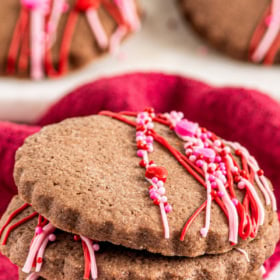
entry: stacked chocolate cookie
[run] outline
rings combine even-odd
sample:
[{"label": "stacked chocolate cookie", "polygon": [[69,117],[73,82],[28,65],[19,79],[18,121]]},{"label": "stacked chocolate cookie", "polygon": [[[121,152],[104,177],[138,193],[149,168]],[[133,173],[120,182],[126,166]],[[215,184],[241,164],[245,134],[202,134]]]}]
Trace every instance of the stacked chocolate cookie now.
[{"label": "stacked chocolate cookie", "polygon": [[17,153],[14,175],[20,196],[15,197],[0,222],[1,234],[1,251],[26,274],[20,273],[21,279],[89,279],[208,279],[261,279],[261,265],[273,252],[279,236],[279,225],[275,212],[276,206],[271,187],[255,160],[244,147],[218,138],[215,134],[183,118],[183,113],[157,114],[150,108],[139,114],[127,112],[119,113],[103,112],[98,116],[70,119],[43,129],[38,133],[28,138]]}]

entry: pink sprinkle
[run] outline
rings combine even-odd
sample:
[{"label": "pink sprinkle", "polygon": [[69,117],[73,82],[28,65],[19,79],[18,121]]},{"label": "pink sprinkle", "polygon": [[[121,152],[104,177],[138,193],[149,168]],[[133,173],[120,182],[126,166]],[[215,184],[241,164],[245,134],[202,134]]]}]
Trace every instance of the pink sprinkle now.
[{"label": "pink sprinkle", "polygon": [[225,166],[221,166],[220,169],[223,173],[226,169]]},{"label": "pink sprinkle", "polygon": [[139,157],[143,157],[145,153],[146,152],[142,150],[138,150],[137,153],[138,158]]},{"label": "pink sprinkle", "polygon": [[197,159],[196,164],[198,167],[202,167],[204,165],[204,161],[202,160],[198,160]]},{"label": "pink sprinkle", "polygon": [[193,136],[195,133],[198,127],[199,126],[195,123],[189,121],[185,119],[183,119],[176,124],[175,129],[176,134],[181,137]]},{"label": "pink sprinkle", "polygon": [[142,141],[144,139],[143,136],[136,136],[136,141]]},{"label": "pink sprinkle", "polygon": [[153,177],[152,180],[152,182],[156,184],[158,182],[158,178],[157,177]]},{"label": "pink sprinkle", "polygon": [[224,152],[228,154],[229,152],[230,154],[231,150],[229,147],[225,147],[223,150]]},{"label": "pink sprinkle", "polygon": [[56,239],[56,235],[54,234],[50,234],[48,238],[50,240],[48,241],[54,242]]},{"label": "pink sprinkle", "polygon": [[221,163],[221,159],[222,160],[220,156],[216,156],[215,158],[215,162],[219,163],[220,161]]},{"label": "pink sprinkle", "polygon": [[42,233],[43,231],[42,227],[38,226],[37,226],[35,230],[36,235],[38,235]]},{"label": "pink sprinkle", "polygon": [[141,131],[137,131],[136,133],[136,137],[140,136],[144,136],[144,133]]},{"label": "pink sprinkle", "polygon": [[93,250],[95,251],[99,251],[100,249],[100,248],[99,244],[93,244]]},{"label": "pink sprinkle", "polygon": [[179,119],[182,119],[184,116],[185,115],[181,112],[178,112],[177,115]]},{"label": "pink sprinkle", "polygon": [[155,191],[151,192],[150,193],[150,197],[152,200],[157,199],[158,199],[159,196],[158,195]]},{"label": "pink sprinkle", "polygon": [[216,182],[212,182],[211,185],[212,188],[215,189],[217,188],[217,183]]},{"label": "pink sprinkle", "polygon": [[200,137],[202,141],[205,141],[207,138],[207,136],[204,132],[203,135],[202,133]]},{"label": "pink sprinkle", "polygon": [[215,140],[214,143],[215,146],[220,147],[221,145],[221,141],[219,140]]},{"label": "pink sprinkle", "polygon": [[190,161],[194,162],[196,160],[196,156],[194,155],[192,155],[189,157]]},{"label": "pink sprinkle", "polygon": [[189,156],[192,154],[192,149],[188,148],[185,150],[186,155]]},{"label": "pink sprinkle", "polygon": [[147,136],[146,140],[148,144],[149,143],[153,143],[154,139],[152,136]]},{"label": "pink sprinkle", "polygon": [[138,116],[142,119],[144,119],[146,116],[147,115],[143,112],[141,112]]},{"label": "pink sprinkle", "polygon": [[238,172],[238,168],[235,166],[231,168],[232,173],[237,173]]},{"label": "pink sprinkle", "polygon": [[158,189],[158,192],[160,195],[164,195],[166,191],[167,190],[163,187],[161,187]]},{"label": "pink sprinkle", "polygon": [[238,188],[240,189],[244,189],[246,185],[245,184],[244,182],[240,181],[238,184]]},{"label": "pink sprinkle", "polygon": [[215,181],[215,176],[211,175],[209,175],[209,181],[211,182]]},{"label": "pink sprinkle", "polygon": [[140,121],[139,119],[137,123],[141,125],[144,125],[144,119],[140,119]]},{"label": "pink sprinkle", "polygon": [[148,123],[147,128],[149,129],[153,129],[154,128],[154,124],[152,123]]},{"label": "pink sprinkle", "polygon": [[157,183],[157,186],[160,188],[164,187],[164,185],[163,181],[159,180]]},{"label": "pink sprinkle", "polygon": [[238,201],[235,197],[234,199],[232,199],[233,204],[236,206],[238,205]]},{"label": "pink sprinkle", "polygon": [[207,133],[207,137],[210,138],[212,137],[212,133],[208,131]]},{"label": "pink sprinkle", "polygon": [[224,196],[224,192],[220,191],[216,194],[218,194],[218,196],[222,198]]},{"label": "pink sprinkle", "polygon": [[165,205],[165,211],[166,213],[170,213],[172,210],[172,206],[170,204],[166,204],[168,205]]},{"label": "pink sprinkle", "polygon": [[215,158],[215,151],[213,149],[207,148],[198,148],[194,150],[196,151],[195,152],[199,154],[205,156],[203,157],[207,158],[211,160],[214,160]]},{"label": "pink sprinkle", "polygon": [[213,172],[216,170],[217,166],[215,163],[211,163],[208,165],[208,169],[209,169]]},{"label": "pink sprinkle", "polygon": [[166,203],[168,199],[167,198],[166,196],[162,196],[161,198],[161,202],[164,203]]}]

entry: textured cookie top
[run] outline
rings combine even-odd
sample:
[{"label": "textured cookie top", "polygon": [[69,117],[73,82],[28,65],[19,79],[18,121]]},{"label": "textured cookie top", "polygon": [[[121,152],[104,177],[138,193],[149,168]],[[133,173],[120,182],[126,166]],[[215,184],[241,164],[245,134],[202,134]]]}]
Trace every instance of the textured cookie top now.
[{"label": "textured cookie top", "polygon": [[[199,215],[195,220],[187,232],[184,240],[180,242],[180,235],[184,224],[196,210],[206,199],[206,191],[174,158],[168,151],[156,143],[150,157],[160,166],[165,166],[169,172],[165,185],[169,203],[173,206],[173,211],[168,216],[170,231],[170,238],[164,240],[160,214],[157,206],[153,205],[149,197],[148,184],[144,177],[145,172],[139,166],[139,159],[136,155],[135,129],[117,120],[112,119],[106,116],[93,116],[90,117],[70,119],[58,124],[43,128],[41,132],[28,138],[22,148],[18,149],[14,174],[21,198],[32,205],[34,209],[44,216],[54,225],[63,230],[83,235],[95,240],[107,241],[134,249],[145,249],[151,252],[160,253],[164,255],[193,256],[202,255],[206,253],[214,254],[228,251],[233,248],[228,241],[229,231],[228,221],[225,215],[216,203],[212,203],[211,210],[211,224],[207,237],[202,237],[200,231],[204,224],[204,215]],[[156,125],[155,130],[177,148],[182,149],[183,143],[172,131],[161,125]],[[272,218],[271,206],[267,206],[264,226],[260,227],[259,236]],[[263,197],[258,188],[257,192],[264,206]],[[244,241],[240,240],[239,245],[251,239]],[[236,189],[237,195],[241,196]]]},{"label": "textured cookie top", "polygon": [[[218,275],[220,280],[241,279],[249,272],[254,271],[259,268],[266,258],[270,256],[273,252],[279,235],[279,228],[276,215],[275,214],[273,224],[269,225],[262,239],[256,239],[244,247],[242,247],[248,254],[250,261],[249,263],[244,254],[236,250],[220,255],[204,256],[196,258],[176,257],[165,257],[155,254],[127,249],[120,246],[115,246],[108,243],[100,243],[100,251],[96,253],[96,257],[99,274],[98,279],[149,279],[153,280],[174,279],[183,280],[217,279]],[[63,279],[72,280],[82,279],[84,267],[84,260],[81,242],[74,242],[73,235],[60,231],[55,231],[57,238],[55,242],[49,244],[44,255],[43,265],[40,275],[46,279],[61,280]],[[37,219],[35,218],[13,230],[8,240],[7,245],[0,247],[2,252],[21,268],[24,264],[37,223]],[[9,214],[22,205],[22,201],[16,197],[10,205],[7,211],[0,222],[0,228],[7,221]],[[34,211],[30,207],[16,217],[11,224],[13,224]]]},{"label": "textured cookie top", "polygon": [[[222,51],[227,53],[233,57],[245,60],[250,60],[250,47],[252,42],[253,36],[259,26],[262,22],[264,31],[269,25],[265,19],[265,12],[269,10],[270,4],[274,1],[264,0],[249,0],[245,1],[239,0],[229,2],[221,0],[200,0],[196,1],[188,0],[179,0],[180,6],[193,27],[210,43]],[[273,62],[279,63],[280,59],[279,54]],[[258,36],[260,41],[262,37]]]}]

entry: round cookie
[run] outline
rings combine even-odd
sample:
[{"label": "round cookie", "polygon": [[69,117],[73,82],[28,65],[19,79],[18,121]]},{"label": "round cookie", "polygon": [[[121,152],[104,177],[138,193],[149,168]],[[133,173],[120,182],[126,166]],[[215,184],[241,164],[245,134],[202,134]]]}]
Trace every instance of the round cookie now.
[{"label": "round cookie", "polygon": [[[245,1],[239,0],[228,2],[221,0],[200,0],[196,1],[186,0],[178,0],[181,10],[195,30],[213,46],[219,50],[235,58],[255,62],[263,62],[267,64],[276,63],[280,63],[280,32],[276,33],[276,38],[269,38],[269,41],[265,40],[268,47],[264,49],[262,41],[264,40],[265,32],[272,27],[271,20],[273,17],[269,10],[274,1],[266,0],[251,0]],[[275,21],[280,28],[279,15],[275,14]]]},{"label": "round cookie", "polygon": [[[120,8],[110,0],[98,0],[94,1],[82,0],[41,0],[37,1],[31,0],[3,0],[0,13],[0,16],[5,24],[1,24],[0,29],[1,52],[0,53],[0,75],[30,77],[34,79],[40,79],[44,77],[57,77],[65,74],[69,71],[77,70],[92,61],[98,58],[109,51],[113,52],[117,51],[118,45],[124,38],[128,34],[137,30],[141,27],[136,9],[136,5],[134,0],[128,1],[129,8],[125,8],[127,12],[123,8],[125,1],[119,1]],[[44,40],[39,41],[41,32],[44,32]]]},{"label": "round cookie", "polygon": [[[99,274],[98,279],[159,279],[175,279],[180,280],[186,279],[191,280],[208,279],[206,280],[217,279],[217,274],[221,280],[232,279],[241,279],[249,272],[254,271],[259,268],[264,261],[273,253],[277,241],[279,237],[279,225],[275,214],[273,224],[269,225],[262,239],[256,239],[244,247],[242,247],[248,254],[250,261],[249,263],[244,255],[235,249],[227,253],[218,255],[208,255],[195,258],[177,257],[166,257],[156,254],[151,254],[147,252],[131,250],[120,246],[116,246],[109,243],[100,243],[100,251],[96,253],[96,258]],[[40,271],[40,275],[46,279],[61,280],[65,279],[70,280],[82,279],[84,267],[84,261],[81,243],[74,241],[73,235],[56,230],[56,241],[48,245],[44,255],[42,270]],[[11,261],[21,267],[23,267],[37,223],[37,218],[35,217],[12,231],[5,246],[1,246],[1,252],[11,259]],[[0,228],[7,221],[8,217],[14,210],[19,208],[23,203],[18,197],[15,197],[3,217],[0,223]],[[17,216],[11,224],[15,223],[33,212],[30,206]],[[0,242],[2,242],[6,232],[5,230]]]},{"label": "round cookie", "polygon": [[[184,239],[180,241],[180,236],[183,226],[201,204],[205,202],[206,196],[206,191],[165,149],[156,143],[151,158],[160,166],[168,166],[168,177],[166,183],[166,191],[173,210],[168,216],[170,231],[170,239],[164,239],[160,213],[158,207],[149,199],[148,184],[144,179],[143,169],[139,167],[139,159],[136,155],[135,134],[135,129],[117,120],[112,119],[106,116],[93,116],[82,118],[70,119],[58,124],[43,128],[39,133],[28,138],[25,143],[17,152],[14,176],[21,198],[33,206],[35,210],[45,217],[55,226],[69,232],[83,235],[95,240],[106,241],[134,249],[145,249],[151,252],[174,256],[195,256],[227,252],[233,248],[229,241],[229,228],[227,218],[216,203],[211,204],[211,223],[208,235],[204,239],[199,232],[204,225],[204,215],[199,215],[188,230]],[[182,142],[165,126],[157,125],[155,130],[162,135],[174,146],[182,150]],[[268,204],[265,216],[264,225],[260,226],[259,237],[272,220],[273,212]],[[238,246],[252,240],[249,238],[244,241],[240,239]],[[261,192],[257,189],[261,201],[265,205]]]}]

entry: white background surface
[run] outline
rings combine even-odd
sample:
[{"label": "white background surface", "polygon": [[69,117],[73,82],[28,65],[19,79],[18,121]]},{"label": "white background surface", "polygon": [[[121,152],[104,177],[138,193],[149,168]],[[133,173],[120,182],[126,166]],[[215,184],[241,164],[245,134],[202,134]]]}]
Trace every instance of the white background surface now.
[{"label": "white background surface", "polygon": [[[210,82],[217,85],[235,85],[251,87],[262,90],[280,101],[280,67],[264,67],[235,61],[207,49],[205,54],[205,44],[197,38],[186,26],[175,6],[176,0],[141,0],[145,13],[145,17],[142,31],[125,42],[118,57],[106,57],[78,72],[58,80],[35,82],[10,79],[0,79],[0,119],[20,121],[32,121],[39,117],[49,105],[77,86],[105,75],[106,76],[129,71],[140,70],[149,71],[154,70],[184,74]],[[270,280],[280,280],[280,268],[271,275]]]}]

